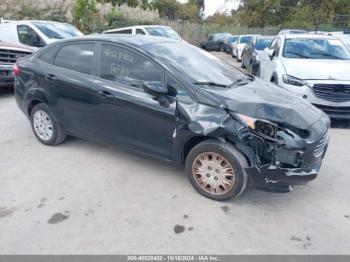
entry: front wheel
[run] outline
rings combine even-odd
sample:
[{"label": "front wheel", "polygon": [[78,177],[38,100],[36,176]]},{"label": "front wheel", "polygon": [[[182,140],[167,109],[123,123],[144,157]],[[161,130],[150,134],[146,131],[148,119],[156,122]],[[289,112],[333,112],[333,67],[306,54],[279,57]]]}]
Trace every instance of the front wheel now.
[{"label": "front wheel", "polygon": [[66,134],[63,128],[49,108],[46,104],[42,103],[35,105],[31,112],[30,118],[33,131],[38,140],[42,143],[46,145],[51,145],[51,146],[59,144],[63,142],[66,138]]},{"label": "front wheel", "polygon": [[231,199],[237,197],[245,190],[248,179],[245,169],[248,165],[244,156],[229,142],[224,143],[217,140],[207,140],[196,145],[190,152],[186,160],[186,172],[193,187],[201,194],[212,199],[222,201]]}]

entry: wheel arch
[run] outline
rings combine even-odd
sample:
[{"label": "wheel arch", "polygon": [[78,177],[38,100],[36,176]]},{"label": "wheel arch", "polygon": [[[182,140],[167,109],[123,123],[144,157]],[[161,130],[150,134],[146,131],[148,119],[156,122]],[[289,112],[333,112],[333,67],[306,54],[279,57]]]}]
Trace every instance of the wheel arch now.
[{"label": "wheel arch", "polygon": [[30,116],[31,112],[31,111],[35,105],[42,103],[47,103],[47,97],[45,93],[41,90],[39,89],[35,89],[33,90],[29,90],[31,91],[26,94],[27,107],[26,108],[28,116]]},{"label": "wheel arch", "polygon": [[278,86],[278,77],[276,72],[274,72],[271,77],[270,80],[270,82],[276,83]]}]

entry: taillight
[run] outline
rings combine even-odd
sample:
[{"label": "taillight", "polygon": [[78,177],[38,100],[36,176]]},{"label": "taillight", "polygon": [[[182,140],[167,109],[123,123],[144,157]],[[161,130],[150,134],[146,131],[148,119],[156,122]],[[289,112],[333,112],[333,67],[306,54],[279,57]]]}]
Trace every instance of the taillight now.
[{"label": "taillight", "polygon": [[13,71],[13,75],[16,77],[18,77],[20,74],[20,69],[17,63],[14,65]]}]

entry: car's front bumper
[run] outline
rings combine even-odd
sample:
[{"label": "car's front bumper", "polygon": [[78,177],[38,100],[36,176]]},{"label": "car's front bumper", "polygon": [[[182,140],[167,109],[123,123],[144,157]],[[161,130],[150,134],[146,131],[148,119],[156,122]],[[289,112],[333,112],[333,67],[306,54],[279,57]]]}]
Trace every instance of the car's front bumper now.
[{"label": "car's front bumper", "polygon": [[316,178],[318,174],[318,171],[321,165],[321,160],[319,164],[315,169],[291,168],[281,168],[271,165],[266,165],[259,167],[255,167],[247,168],[246,171],[250,177],[251,181],[256,188],[270,191],[279,192],[289,192],[293,186],[298,185],[303,185]]},{"label": "car's front bumper", "polygon": [[[321,80],[316,80],[308,81],[308,85],[300,86],[295,86],[284,83],[282,79],[279,78],[278,85],[293,93],[302,98],[307,100],[309,102],[322,110],[326,113],[332,118],[346,119],[350,119],[350,100],[346,101],[339,99],[339,101],[332,101],[324,99],[316,95],[314,90],[314,86],[318,84],[331,85],[350,85],[350,81]],[[348,95],[347,93],[343,95]],[[338,95],[341,96],[341,94]]]},{"label": "car's front bumper", "polygon": [[330,131],[329,127],[330,123],[328,117],[324,115],[321,120],[310,127],[310,138],[303,140],[305,141],[304,146],[299,148],[291,146],[293,144],[288,144],[280,146],[275,156],[276,160],[276,164],[268,164],[258,165],[246,168],[246,171],[254,187],[271,191],[280,192],[290,192],[291,186],[298,185],[302,185],[316,178],[321,167],[322,162],[327,150],[330,137]]},{"label": "car's front bumper", "polygon": [[0,87],[4,87],[13,86],[14,82],[14,77],[12,73],[13,71],[13,65],[7,65],[0,64]]}]

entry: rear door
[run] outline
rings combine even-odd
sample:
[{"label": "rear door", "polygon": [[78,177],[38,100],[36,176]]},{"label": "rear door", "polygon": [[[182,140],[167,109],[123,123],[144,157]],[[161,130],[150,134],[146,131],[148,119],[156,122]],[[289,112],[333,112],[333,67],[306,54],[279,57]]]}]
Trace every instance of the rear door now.
[{"label": "rear door", "polygon": [[98,125],[101,102],[97,92],[102,91],[94,75],[94,70],[96,47],[95,42],[87,41],[88,42],[70,43],[60,47],[53,59],[53,65],[46,64],[41,67],[40,80],[41,85],[47,92],[49,105],[68,132],[77,136],[95,140],[99,140],[103,139],[103,135]]}]

